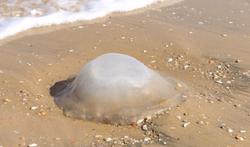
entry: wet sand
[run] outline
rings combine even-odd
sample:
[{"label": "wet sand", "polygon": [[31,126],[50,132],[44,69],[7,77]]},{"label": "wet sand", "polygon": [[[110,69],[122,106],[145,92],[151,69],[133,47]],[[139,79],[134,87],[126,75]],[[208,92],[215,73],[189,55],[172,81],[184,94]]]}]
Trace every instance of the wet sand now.
[{"label": "wet sand", "polygon": [[[112,146],[132,146],[188,146],[193,147],[197,146],[246,147],[250,144],[250,98],[250,63],[250,18],[250,2],[245,0],[237,0],[214,2],[202,0],[187,0],[181,3],[168,7],[151,7],[141,13],[133,14],[115,14],[103,19],[90,23],[81,22],[63,27],[49,27],[49,32],[45,33],[33,34],[40,29],[31,30],[20,37],[11,39],[0,46],[1,53],[0,58],[0,97],[1,101],[0,106],[0,146],[26,146],[34,143],[38,146]],[[143,127],[134,125],[128,126],[115,126],[65,117],[60,109],[54,104],[53,99],[49,94],[49,88],[56,82],[77,74],[85,63],[99,55],[110,52],[124,53],[137,58],[147,66],[178,79],[188,85],[188,90],[185,94],[185,101],[166,113],[144,123]]]}]

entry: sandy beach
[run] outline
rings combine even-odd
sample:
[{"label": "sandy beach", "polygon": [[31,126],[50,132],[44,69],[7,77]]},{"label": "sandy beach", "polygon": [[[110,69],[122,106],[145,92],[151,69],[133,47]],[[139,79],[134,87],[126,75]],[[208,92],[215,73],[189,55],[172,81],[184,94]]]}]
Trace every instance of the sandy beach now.
[{"label": "sandy beach", "polygon": [[[196,0],[185,0],[172,6],[163,5],[150,6],[137,12],[121,13],[115,13],[103,18],[89,22],[84,21],[60,26],[54,26],[32,29],[1,41],[0,50],[0,123],[0,147],[24,147],[28,146],[51,147],[127,146],[149,146],[155,147],[159,146],[182,147],[250,147],[250,30],[250,0],[222,0],[218,1]],[[76,75],[87,62],[102,54],[113,52],[126,54],[136,58],[152,69],[181,81],[187,86],[187,91],[183,94],[184,101],[165,113],[145,122],[142,126],[134,125],[116,126],[83,120],[79,120],[64,116],[62,110],[58,108],[49,92],[50,87],[59,81],[65,80]],[[177,84],[176,88],[182,88],[183,84]]]}]

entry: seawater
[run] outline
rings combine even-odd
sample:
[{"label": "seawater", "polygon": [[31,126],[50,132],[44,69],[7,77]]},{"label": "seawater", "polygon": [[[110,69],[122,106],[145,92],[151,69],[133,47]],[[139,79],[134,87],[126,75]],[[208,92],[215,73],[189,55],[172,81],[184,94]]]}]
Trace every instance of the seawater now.
[{"label": "seawater", "polygon": [[0,0],[0,39],[6,38],[6,37],[14,35],[18,33],[32,28],[51,25],[55,25],[60,24],[69,23],[82,20],[90,20],[107,15],[113,12],[122,12],[129,11],[145,7],[154,3],[161,2],[168,2],[172,4],[181,0]]}]

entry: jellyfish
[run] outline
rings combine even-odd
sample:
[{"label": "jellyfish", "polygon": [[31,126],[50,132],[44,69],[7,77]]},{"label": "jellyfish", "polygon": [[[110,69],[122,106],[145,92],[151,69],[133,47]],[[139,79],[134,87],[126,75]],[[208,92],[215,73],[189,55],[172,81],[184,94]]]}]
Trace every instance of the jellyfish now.
[{"label": "jellyfish", "polygon": [[[124,54],[116,53],[108,53],[97,57],[86,64],[77,76],[63,82],[62,86],[56,86],[56,84],[51,88],[51,92],[54,97],[54,101],[63,111],[65,115],[76,118],[81,119],[113,124],[131,124],[168,108],[177,105],[181,100],[180,92],[176,87],[177,81],[170,77],[161,75],[160,73],[151,69],[135,58]],[[53,92],[56,88],[56,92]]]}]

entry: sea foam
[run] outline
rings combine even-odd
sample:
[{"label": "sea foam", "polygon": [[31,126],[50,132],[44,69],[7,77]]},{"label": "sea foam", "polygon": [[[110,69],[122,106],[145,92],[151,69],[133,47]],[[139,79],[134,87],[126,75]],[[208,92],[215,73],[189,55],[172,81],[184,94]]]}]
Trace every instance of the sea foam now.
[{"label": "sea foam", "polygon": [[49,0],[45,2],[40,0],[29,0],[23,1],[19,0],[13,1],[7,1],[3,0],[2,4],[0,7],[0,39],[6,38],[6,37],[14,35],[18,33],[29,29],[43,26],[63,24],[66,23],[70,23],[83,20],[90,20],[105,16],[113,12],[122,12],[129,11],[145,7],[151,4],[164,1],[170,5],[180,1],[181,0]]}]

